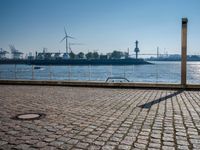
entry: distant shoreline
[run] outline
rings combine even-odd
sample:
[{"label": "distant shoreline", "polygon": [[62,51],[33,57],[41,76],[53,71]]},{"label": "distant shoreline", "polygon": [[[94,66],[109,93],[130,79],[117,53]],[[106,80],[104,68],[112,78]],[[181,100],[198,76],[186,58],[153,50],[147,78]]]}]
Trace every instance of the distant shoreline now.
[{"label": "distant shoreline", "polygon": [[128,58],[130,59],[90,59],[92,60],[84,59],[79,59],[57,60],[35,60],[21,59],[17,60],[11,59],[0,60],[0,64],[19,64],[36,65],[140,65],[153,64],[149,62],[142,59],[134,59]]},{"label": "distant shoreline", "polygon": [[[167,59],[144,59],[147,61],[181,61],[181,59],[171,59],[165,58]],[[195,59],[187,58],[187,61],[200,61],[200,59]]]}]

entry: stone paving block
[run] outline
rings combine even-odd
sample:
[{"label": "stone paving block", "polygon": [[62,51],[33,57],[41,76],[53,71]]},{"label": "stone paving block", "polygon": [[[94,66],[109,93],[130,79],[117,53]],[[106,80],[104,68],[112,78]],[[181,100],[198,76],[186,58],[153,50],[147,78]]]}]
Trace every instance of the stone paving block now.
[{"label": "stone paving block", "polygon": [[66,144],[67,143],[63,144],[58,148],[62,150],[67,150],[72,148],[73,146],[74,145]]},{"label": "stone paving block", "polygon": [[0,146],[7,144],[9,142],[3,141],[1,141],[0,139]]},{"label": "stone paving block", "polygon": [[13,147],[16,147],[16,145],[8,144],[4,144],[6,145],[1,145],[0,147],[2,150],[6,150],[17,149]]},{"label": "stone paving block", "polygon": [[130,150],[131,148],[131,146],[127,145],[118,145],[118,149],[121,150]]},{"label": "stone paving block", "polygon": [[175,150],[175,147],[171,146],[162,146],[162,150]]},{"label": "stone paving block", "polygon": [[57,150],[57,148],[52,146],[47,146],[43,148],[40,148],[40,150]]},{"label": "stone paving block", "polygon": [[84,149],[85,149],[90,145],[87,143],[80,142],[76,144],[76,147]]},{"label": "stone paving block", "polygon": [[29,149],[30,145],[24,144],[20,144],[15,147],[14,148],[18,149],[25,150]]},{"label": "stone paving block", "polygon": [[161,147],[161,144],[159,143],[149,143],[149,145],[148,146],[152,148],[157,148],[157,149]]},{"label": "stone paving block", "polygon": [[116,149],[115,146],[109,145],[104,145],[102,148],[102,150],[112,150]]},{"label": "stone paving block", "polygon": [[141,149],[145,149],[146,148],[146,144],[136,143],[134,143],[134,147]]},{"label": "stone paving block", "polygon": [[78,143],[78,140],[74,139],[69,139],[71,140],[67,141],[67,143],[74,145]]},{"label": "stone paving block", "polygon": [[101,146],[97,145],[90,145],[88,148],[88,150],[100,150],[101,148]]},{"label": "stone paving block", "polygon": [[55,138],[44,138],[43,141],[46,142],[51,142],[55,140]]},{"label": "stone paving block", "polygon": [[48,145],[48,143],[44,142],[39,142],[35,144],[34,143],[33,147],[40,148],[42,148]]}]

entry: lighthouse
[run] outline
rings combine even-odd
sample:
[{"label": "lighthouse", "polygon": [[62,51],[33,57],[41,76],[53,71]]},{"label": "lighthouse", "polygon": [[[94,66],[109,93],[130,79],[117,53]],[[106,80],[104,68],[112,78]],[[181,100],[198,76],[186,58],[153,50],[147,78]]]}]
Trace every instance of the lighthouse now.
[{"label": "lighthouse", "polygon": [[135,43],[136,45],[134,52],[136,53],[136,59],[138,59],[138,54],[139,50],[138,45],[139,41],[138,43],[137,39]]}]

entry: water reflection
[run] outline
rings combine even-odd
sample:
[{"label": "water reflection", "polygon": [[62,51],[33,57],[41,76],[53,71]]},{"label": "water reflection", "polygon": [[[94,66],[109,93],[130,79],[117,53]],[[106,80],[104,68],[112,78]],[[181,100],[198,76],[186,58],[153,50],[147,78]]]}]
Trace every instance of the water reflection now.
[{"label": "water reflection", "polygon": [[[40,80],[80,80],[87,81],[85,80],[105,81],[109,77],[115,77],[115,76],[128,78],[127,79],[132,82],[145,82],[158,83],[162,82],[169,83],[180,83],[181,77],[181,62],[153,62],[153,65],[140,65],[118,66],[61,66],[39,66],[43,69],[33,69],[33,67],[28,65],[0,65],[0,79],[26,79],[31,80],[29,79]],[[187,67],[187,83],[200,83],[200,62],[188,62]]]}]

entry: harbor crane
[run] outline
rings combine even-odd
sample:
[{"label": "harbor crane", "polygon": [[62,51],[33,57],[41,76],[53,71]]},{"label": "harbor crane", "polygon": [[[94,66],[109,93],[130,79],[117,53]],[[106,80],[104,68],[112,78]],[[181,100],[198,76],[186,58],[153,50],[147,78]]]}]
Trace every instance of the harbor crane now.
[{"label": "harbor crane", "polygon": [[18,50],[13,46],[15,45],[9,45],[13,58],[14,59],[20,59],[23,53]]},{"label": "harbor crane", "polygon": [[0,48],[0,59],[5,59],[7,57],[5,55],[9,52],[6,51],[2,48]]},{"label": "harbor crane", "polygon": [[85,45],[82,43],[69,43],[69,48],[70,52],[72,52],[71,45]]}]

